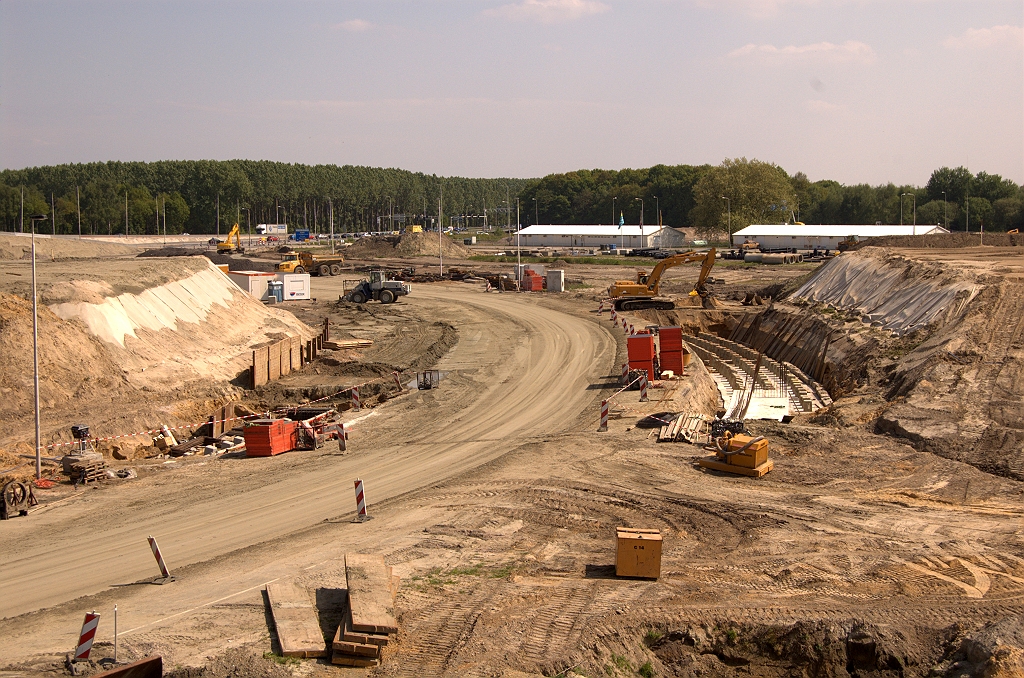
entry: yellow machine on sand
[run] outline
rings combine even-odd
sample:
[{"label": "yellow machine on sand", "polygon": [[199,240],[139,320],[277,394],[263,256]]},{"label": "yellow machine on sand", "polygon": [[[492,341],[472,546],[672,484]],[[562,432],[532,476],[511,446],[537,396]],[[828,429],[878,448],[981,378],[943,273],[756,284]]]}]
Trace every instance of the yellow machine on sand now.
[{"label": "yellow machine on sand", "polygon": [[241,244],[240,237],[240,229],[238,224],[236,223],[228,234],[225,242],[218,242],[216,246],[218,253],[232,253],[230,252],[245,253]]},{"label": "yellow machine on sand", "polygon": [[276,267],[277,272],[284,273],[309,273],[313,275],[328,276],[341,274],[344,258],[340,256],[335,256],[327,258],[320,258],[306,251],[297,251],[285,254],[282,261]]},{"label": "yellow machine on sand", "polygon": [[693,289],[690,293],[691,297],[700,296],[703,308],[708,309],[717,308],[714,300],[706,285],[707,278],[714,264],[717,252],[715,248],[711,248],[707,253],[700,253],[692,250],[666,258],[660,261],[649,274],[643,270],[638,270],[636,280],[617,280],[608,289],[608,294],[616,311],[628,311],[645,309],[670,310],[675,308],[674,303],[667,299],[659,299],[661,278],[667,269],[684,264],[699,261],[703,262],[700,273]]}]

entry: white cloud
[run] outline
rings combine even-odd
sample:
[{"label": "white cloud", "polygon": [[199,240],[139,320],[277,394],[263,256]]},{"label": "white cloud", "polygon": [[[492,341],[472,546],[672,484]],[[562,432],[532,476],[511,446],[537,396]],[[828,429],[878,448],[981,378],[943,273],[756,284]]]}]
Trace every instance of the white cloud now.
[{"label": "white cloud", "polygon": [[602,13],[607,11],[611,8],[598,0],[522,0],[484,11],[485,15],[503,18],[518,21],[533,21],[545,24],[559,23],[576,20],[590,15]]},{"label": "white cloud", "polygon": [[1020,48],[1024,42],[1024,32],[1020,26],[1002,25],[989,28],[977,29],[968,29],[964,34],[947,38],[943,43],[945,47],[953,49],[988,49],[1007,45]]},{"label": "white cloud", "polygon": [[350,32],[364,32],[372,28],[372,23],[359,19],[353,19],[333,25],[331,28],[343,30]]},{"label": "white cloud", "polygon": [[809,100],[805,102],[805,106],[809,111],[817,113],[823,113],[838,110],[842,107],[822,100]]},{"label": "white cloud", "polygon": [[787,5],[811,5],[818,4],[818,0],[693,0],[698,6],[711,9],[717,9],[726,8],[760,18],[773,16],[777,14],[781,8]]},{"label": "white cloud", "polygon": [[784,47],[778,47],[768,44],[759,45],[751,43],[730,52],[728,56],[734,58],[754,58],[762,60],[771,59],[779,60],[784,59],[800,59],[848,63],[846,62],[867,63],[873,62],[875,58],[875,52],[868,44],[852,40],[839,44],[823,42],[799,46],[792,45]]}]

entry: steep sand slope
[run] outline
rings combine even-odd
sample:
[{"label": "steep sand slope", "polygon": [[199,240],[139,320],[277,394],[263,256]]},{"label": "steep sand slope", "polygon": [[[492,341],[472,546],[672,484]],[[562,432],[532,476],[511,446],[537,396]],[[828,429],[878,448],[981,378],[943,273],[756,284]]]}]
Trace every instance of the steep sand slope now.
[{"label": "steep sand slope", "polygon": [[[74,423],[92,424],[95,435],[119,434],[153,427],[159,423],[185,423],[238,388],[230,382],[245,372],[251,360],[251,348],[288,335],[310,337],[314,332],[288,312],[267,307],[242,292],[204,257],[147,262],[133,259],[99,265],[96,260],[71,268],[58,262],[40,264],[40,380],[43,429],[46,442],[67,439],[67,428]],[[0,449],[30,443],[32,438],[32,304],[21,295],[27,292],[27,262],[10,262],[0,267],[7,290],[0,288],[0,389],[10,415],[0,423]]]}]

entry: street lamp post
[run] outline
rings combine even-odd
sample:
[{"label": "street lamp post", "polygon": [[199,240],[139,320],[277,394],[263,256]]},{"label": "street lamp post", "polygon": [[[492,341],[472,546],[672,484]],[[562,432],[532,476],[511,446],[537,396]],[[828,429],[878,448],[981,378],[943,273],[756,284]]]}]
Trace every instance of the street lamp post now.
[{"label": "street lamp post", "polygon": [[517,232],[516,236],[517,252],[517,261],[516,278],[517,290],[519,283],[519,274],[521,263],[521,244],[520,240],[521,236],[520,201],[519,197],[517,195]]},{"label": "street lamp post", "polygon": [[913,227],[912,234],[916,236],[916,194],[912,193],[902,193],[901,196],[901,225],[903,225],[903,198],[906,196],[911,196],[913,199]]},{"label": "street lamp post", "polygon": [[616,224],[614,215],[615,209],[615,204],[617,200],[617,196],[613,196],[612,207],[612,220],[611,222],[614,226],[615,222]]},{"label": "street lamp post", "polygon": [[731,202],[729,198],[725,196],[719,196],[723,199],[727,201],[727,226],[729,237],[730,247],[734,246],[733,245],[733,241],[731,229]]},{"label": "street lamp post", "polygon": [[38,324],[36,270],[35,223],[49,218],[44,214],[30,216],[31,228],[31,283],[33,318],[33,354],[34,376],[34,404],[35,426],[35,476],[37,480],[41,478],[41,436],[39,396]]},{"label": "street lamp post", "polygon": [[658,196],[654,196],[656,201],[656,212],[657,226],[661,226],[660,202]]},{"label": "street lamp post", "polygon": [[634,201],[641,201],[641,208],[639,224],[640,228],[640,239],[641,247],[645,246],[643,229],[644,223],[644,202],[643,198],[634,198]]},{"label": "street lamp post", "polygon": [[[279,223],[284,223],[286,226],[286,235],[287,233],[286,210],[282,206],[278,205],[276,208],[276,216]],[[281,214],[282,210],[284,213],[284,222],[281,222]]]},{"label": "street lamp post", "polygon": [[948,231],[948,222],[947,207],[947,203],[946,192],[942,191],[944,206],[944,212],[943,225]]},{"label": "street lamp post", "polygon": [[239,208],[247,212],[247,224],[248,242],[247,246],[251,248],[252,244],[251,241],[251,213],[250,208]]},{"label": "street lamp post", "polygon": [[532,199],[535,205],[535,225],[539,224],[539,209],[537,199],[538,198],[534,197]]}]

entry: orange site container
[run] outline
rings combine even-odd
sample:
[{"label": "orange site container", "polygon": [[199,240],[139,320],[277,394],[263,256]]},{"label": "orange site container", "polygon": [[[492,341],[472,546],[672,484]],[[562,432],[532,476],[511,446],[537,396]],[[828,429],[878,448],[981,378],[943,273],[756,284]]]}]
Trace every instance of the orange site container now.
[{"label": "orange site container", "polygon": [[659,344],[661,351],[679,351],[683,349],[682,336],[682,331],[680,327],[659,327]]},{"label": "orange site container", "polygon": [[271,456],[296,449],[298,445],[298,422],[281,419],[263,419],[251,421],[245,428],[243,433],[246,445],[246,456],[252,457],[259,456]]},{"label": "orange site container", "polygon": [[685,367],[682,352],[671,352],[663,350],[660,354],[660,366],[661,370],[670,370],[678,375],[683,373]]},{"label": "orange site container", "polygon": [[636,335],[628,337],[627,350],[629,362],[638,361],[653,361],[655,356],[655,350],[654,337],[651,335]]}]

